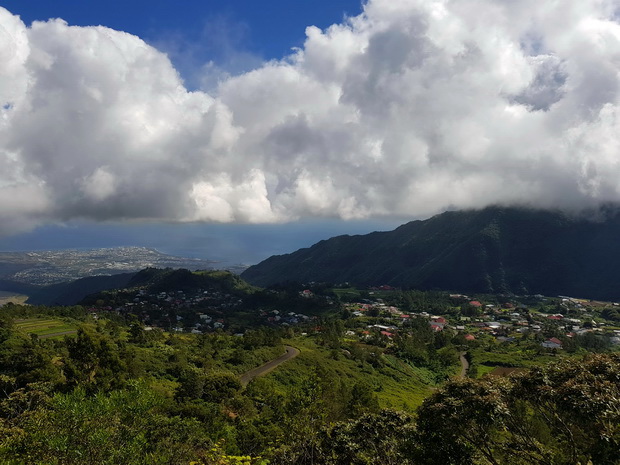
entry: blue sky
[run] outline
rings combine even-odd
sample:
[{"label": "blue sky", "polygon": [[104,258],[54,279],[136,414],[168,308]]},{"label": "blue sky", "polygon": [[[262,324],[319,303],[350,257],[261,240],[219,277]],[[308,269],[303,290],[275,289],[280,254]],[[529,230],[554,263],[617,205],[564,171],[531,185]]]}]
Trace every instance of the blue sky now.
[{"label": "blue sky", "polygon": [[256,2],[251,0],[190,2],[152,1],[49,1],[4,0],[0,16],[0,249],[32,249],[146,244],[168,252],[236,262],[255,262],[273,253],[291,251],[336,234],[388,230],[411,219],[424,219],[447,210],[485,207],[491,204],[532,206],[577,211],[620,200],[620,24],[616,1],[566,0],[561,2],[476,0],[377,0],[287,1]]},{"label": "blue sky", "polygon": [[[226,66],[230,53],[245,54],[257,60],[279,59],[289,54],[293,47],[301,47],[305,39],[305,28],[312,25],[322,28],[341,22],[345,16],[355,16],[361,13],[361,0],[271,0],[265,3],[252,0],[219,0],[174,2],[169,0],[88,1],[72,0],[53,1],[45,0],[5,0],[0,4],[15,14],[19,14],[25,23],[52,18],[62,18],[71,25],[84,26],[101,25],[136,35],[168,53],[187,82],[191,80],[191,66],[210,61]],[[189,51],[193,54],[190,63],[184,55]],[[249,61],[247,68],[257,61]]]},{"label": "blue sky", "polygon": [[324,28],[332,24],[341,22],[345,15],[356,16],[361,12],[361,0],[270,0],[266,2],[258,2],[254,0],[219,0],[174,2],[169,0],[125,0],[91,1],[69,0],[56,1],[42,0],[4,0],[1,4],[28,24],[35,20],[46,20],[50,18],[62,18],[70,24],[79,26],[100,25],[134,34],[150,42],[156,42],[166,35],[179,34],[189,41],[199,40],[206,25],[219,18],[225,18],[232,24],[237,24],[247,29],[247,34],[242,43],[245,48],[266,58],[278,58],[287,53],[293,47],[301,46],[305,37],[305,27],[312,25]]}]

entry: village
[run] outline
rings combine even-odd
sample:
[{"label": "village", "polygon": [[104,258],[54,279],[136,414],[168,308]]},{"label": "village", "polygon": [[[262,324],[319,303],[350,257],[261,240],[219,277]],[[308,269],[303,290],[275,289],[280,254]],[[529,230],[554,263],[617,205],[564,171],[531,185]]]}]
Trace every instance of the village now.
[{"label": "village", "polygon": [[[481,340],[493,340],[499,344],[510,345],[524,340],[535,341],[542,350],[557,351],[564,350],[571,340],[585,337],[612,346],[620,346],[620,329],[602,316],[601,308],[619,306],[612,303],[594,303],[565,296],[550,298],[539,295],[527,297],[528,306],[515,296],[508,297],[501,303],[494,296],[489,303],[482,297],[471,297],[461,294],[450,294],[451,310],[442,314],[435,314],[424,311],[403,311],[398,306],[388,303],[398,291],[388,286],[370,288],[367,297],[350,302],[338,302],[329,295],[323,295],[310,289],[302,289],[294,298],[308,305],[319,301],[335,310],[339,308],[344,316],[346,331],[345,336],[363,341],[381,341],[382,345],[389,346],[395,337],[407,333],[414,319],[424,319],[435,334],[444,332],[451,337],[461,337],[465,343],[474,344]],[[138,290],[131,296],[125,294],[119,305],[99,308],[121,314],[134,314],[144,323],[146,331],[154,328],[198,334],[222,330],[242,333],[245,329],[237,317],[241,313],[247,326],[298,327],[303,334],[320,331],[319,315],[288,308],[261,307],[248,309],[246,299],[239,295],[215,289],[201,288],[189,291],[178,290],[150,293],[143,289]],[[549,313],[541,311],[542,308],[555,310]],[[92,307],[91,311],[96,312],[98,307]]]},{"label": "village", "polygon": [[[434,315],[427,312],[403,312],[397,307],[385,303],[382,298],[346,304],[345,307],[354,318],[364,319],[373,316],[382,320],[381,324],[376,323],[355,331],[348,330],[348,336],[358,335],[363,339],[368,339],[374,334],[378,333],[389,341],[399,334],[407,331],[413,318],[422,318],[428,321],[430,328],[435,332],[449,331],[455,335],[461,335],[465,341],[472,342],[482,338],[493,338],[498,343],[509,344],[525,337],[532,337],[544,349],[559,350],[563,349],[564,341],[580,336],[596,337],[612,345],[620,346],[620,327],[595,314],[590,306],[579,300],[565,296],[557,296],[557,306],[561,307],[564,313],[543,313],[532,309],[523,304],[508,301],[500,305],[473,300],[463,294],[450,294],[456,305],[471,307],[472,316]],[[542,302],[548,301],[545,297],[538,295],[534,297]]]}]

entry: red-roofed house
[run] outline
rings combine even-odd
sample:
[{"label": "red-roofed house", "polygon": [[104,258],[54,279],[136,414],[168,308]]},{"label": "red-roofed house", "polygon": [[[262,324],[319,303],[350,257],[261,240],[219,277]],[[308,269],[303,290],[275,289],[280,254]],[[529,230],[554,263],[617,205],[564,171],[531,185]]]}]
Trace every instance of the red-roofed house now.
[{"label": "red-roofed house", "polygon": [[468,334],[464,336],[465,340],[470,341],[472,341],[476,339],[474,335],[470,334]]},{"label": "red-roofed house", "polygon": [[554,337],[551,338],[543,342],[542,343],[542,347],[546,348],[555,349],[561,349],[562,347],[562,342],[558,339]]},{"label": "red-roofed house", "polygon": [[482,307],[482,304],[478,301],[470,301],[469,304],[474,307],[478,308]]}]

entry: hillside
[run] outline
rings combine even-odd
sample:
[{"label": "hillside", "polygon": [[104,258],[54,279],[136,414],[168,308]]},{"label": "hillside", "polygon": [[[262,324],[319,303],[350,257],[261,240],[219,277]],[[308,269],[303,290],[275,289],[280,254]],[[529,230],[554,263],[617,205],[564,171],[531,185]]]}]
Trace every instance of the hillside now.
[{"label": "hillside", "polygon": [[122,273],[109,276],[93,276],[65,282],[47,285],[38,285],[9,280],[0,279],[0,290],[8,292],[24,294],[28,296],[27,303],[34,305],[73,305],[84,299],[87,295],[105,290],[125,287],[130,281],[136,273]]},{"label": "hillside", "polygon": [[27,302],[34,305],[73,305],[79,302],[88,295],[110,289],[125,287],[137,273],[122,273],[109,276],[97,276],[87,277],[68,282],[39,287],[30,291],[29,298]]},{"label": "hillside", "polygon": [[125,275],[127,279],[117,286],[111,286],[99,291],[89,293],[88,297],[84,299],[84,303],[91,303],[100,298],[104,298],[108,294],[126,293],[131,296],[139,289],[149,293],[172,292],[196,292],[206,289],[238,295],[247,295],[257,290],[236,275],[228,271],[213,270],[201,271],[190,271],[186,269],[169,269],[147,268],[136,273]]},{"label": "hillside", "polygon": [[591,298],[617,300],[620,295],[617,285],[620,259],[620,215],[617,209],[608,208],[595,220],[570,216],[562,212],[515,208],[490,207],[483,210],[447,212],[422,221],[412,221],[392,231],[353,236],[338,236],[290,254],[272,257],[246,270],[241,276],[250,283],[261,286],[287,281],[320,281],[336,283],[348,282],[359,286],[388,285],[406,288],[412,287],[424,289],[451,289],[464,292],[523,293],[551,295],[565,294]]},{"label": "hillside", "polygon": [[111,291],[127,288],[138,288],[147,289],[151,292],[174,291],[191,291],[204,287],[237,294],[251,292],[255,289],[233,273],[226,271],[213,270],[192,272],[185,269],[167,269],[147,268],[141,271],[133,273],[123,273],[106,276],[92,276],[66,282],[42,286],[7,280],[0,280],[0,289],[11,292],[21,293],[29,296],[27,303],[34,305],[74,305],[84,300],[90,302],[96,300],[98,294],[104,291]]}]

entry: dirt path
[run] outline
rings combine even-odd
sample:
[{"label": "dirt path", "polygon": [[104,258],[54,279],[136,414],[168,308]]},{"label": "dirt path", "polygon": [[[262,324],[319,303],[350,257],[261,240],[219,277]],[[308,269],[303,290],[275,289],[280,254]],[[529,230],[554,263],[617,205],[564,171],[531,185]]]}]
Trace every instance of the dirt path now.
[{"label": "dirt path", "polygon": [[459,357],[461,365],[461,370],[459,376],[460,378],[464,378],[466,376],[469,369],[469,363],[465,356],[467,352],[460,352]]},{"label": "dirt path", "polygon": [[286,352],[281,356],[247,372],[241,375],[240,379],[242,386],[246,387],[248,383],[255,378],[269,373],[283,363],[294,358],[300,354],[299,350],[291,346],[285,346]]}]

